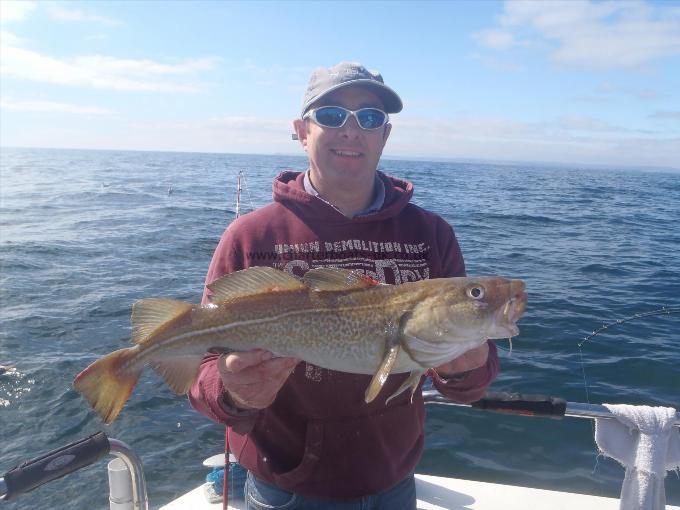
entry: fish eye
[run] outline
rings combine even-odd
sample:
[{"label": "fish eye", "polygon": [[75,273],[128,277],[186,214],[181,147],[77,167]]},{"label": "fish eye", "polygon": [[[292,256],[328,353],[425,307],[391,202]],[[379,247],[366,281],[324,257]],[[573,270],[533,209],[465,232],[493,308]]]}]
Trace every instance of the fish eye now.
[{"label": "fish eye", "polygon": [[483,287],[478,285],[474,285],[467,288],[467,295],[471,298],[477,300],[482,299],[484,296],[484,289]]}]

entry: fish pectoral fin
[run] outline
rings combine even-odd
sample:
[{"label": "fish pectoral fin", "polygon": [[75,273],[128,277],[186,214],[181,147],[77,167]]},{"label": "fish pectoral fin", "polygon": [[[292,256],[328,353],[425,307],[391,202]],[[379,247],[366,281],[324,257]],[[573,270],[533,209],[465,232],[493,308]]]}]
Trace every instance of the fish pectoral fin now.
[{"label": "fish pectoral fin", "polygon": [[410,375],[394,393],[385,401],[387,405],[391,400],[399,395],[405,391],[410,387],[411,389],[411,395],[410,399],[413,404],[413,397],[419,385],[421,378],[425,372],[420,370],[412,370]]},{"label": "fish pectoral fin", "polygon": [[136,344],[143,344],[151,335],[154,332],[162,326],[175,319],[192,309],[192,305],[181,301],[168,299],[156,298],[151,298],[138,301],[133,304],[131,321],[132,323],[132,342]]},{"label": "fish pectoral fin", "polygon": [[382,362],[377,371],[374,375],[365,393],[365,402],[370,403],[377,397],[389,375],[391,370],[395,363],[400,351],[400,345],[397,344],[389,346]]},{"label": "fish pectoral fin", "polygon": [[191,387],[195,379],[204,355],[193,356],[189,355],[181,355],[166,358],[150,363],[152,367],[161,377],[166,384],[171,387],[174,392],[178,394],[186,394]]},{"label": "fish pectoral fin", "polygon": [[384,357],[365,393],[365,403],[371,402],[377,397],[388,377],[398,357],[402,347],[401,341],[405,324],[412,314],[410,311],[406,311],[400,316],[398,326],[391,321],[387,325],[388,336],[386,341]]},{"label": "fish pectoral fin", "polygon": [[357,271],[331,267],[311,269],[303,277],[303,282],[315,291],[344,291],[361,290],[374,287],[381,284],[380,282]]},{"label": "fish pectoral fin", "polygon": [[305,288],[304,284],[297,278],[283,271],[264,266],[258,266],[230,273],[207,285],[212,294],[209,298],[211,303],[215,303],[232,300],[238,298],[270,292],[300,290]]}]

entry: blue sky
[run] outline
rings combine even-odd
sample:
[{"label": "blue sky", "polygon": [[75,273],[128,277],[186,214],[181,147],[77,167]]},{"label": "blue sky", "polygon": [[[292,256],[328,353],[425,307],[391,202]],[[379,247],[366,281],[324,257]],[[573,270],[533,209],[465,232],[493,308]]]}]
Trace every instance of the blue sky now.
[{"label": "blue sky", "polygon": [[303,90],[313,68],[346,60],[358,61],[382,73],[386,82],[403,97],[405,111],[392,117],[394,128],[383,156],[636,166],[680,167],[680,1],[644,2],[640,1],[394,2],[104,2],[45,2],[0,0],[0,146],[304,154],[290,138],[292,119],[298,115]]}]

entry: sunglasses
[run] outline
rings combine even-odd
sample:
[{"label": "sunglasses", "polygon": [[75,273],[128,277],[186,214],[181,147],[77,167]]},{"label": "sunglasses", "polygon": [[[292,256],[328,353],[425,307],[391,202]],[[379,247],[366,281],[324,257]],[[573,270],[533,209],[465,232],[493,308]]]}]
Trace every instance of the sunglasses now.
[{"label": "sunglasses", "polygon": [[324,106],[310,110],[304,115],[303,119],[310,118],[317,124],[324,127],[333,128],[341,128],[350,116],[354,116],[360,128],[367,130],[375,130],[385,125],[389,120],[388,114],[377,108],[362,108],[354,111],[338,106]]}]

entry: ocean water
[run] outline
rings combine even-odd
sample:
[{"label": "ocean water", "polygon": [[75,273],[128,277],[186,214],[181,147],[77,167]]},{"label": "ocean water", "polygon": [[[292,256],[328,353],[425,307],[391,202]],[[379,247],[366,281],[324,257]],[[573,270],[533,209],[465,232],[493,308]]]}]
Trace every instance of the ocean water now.
[{"label": "ocean water", "polygon": [[[2,149],[0,172],[0,364],[13,368],[0,375],[0,474],[22,461],[100,430],[131,445],[143,459],[152,509],[200,484],[207,473],[200,461],[223,449],[223,429],[192,410],[185,398],[174,395],[151,370],[145,373],[123,412],[111,426],[104,426],[70,385],[75,375],[98,357],[128,344],[130,307],[136,299],[163,296],[195,302],[200,299],[205,271],[220,235],[234,215],[235,181],[238,170],[246,170],[245,205],[257,207],[270,201],[272,177],[285,168],[305,169],[305,159],[297,157],[30,149]],[[647,404],[680,407],[680,315],[651,316],[612,327],[578,348],[584,337],[602,325],[640,313],[680,305],[680,174],[531,166],[402,161],[382,161],[383,171],[415,182],[415,202],[439,213],[454,226],[465,256],[469,275],[496,274],[526,279],[530,302],[511,352],[500,342],[502,371],[491,390],[560,396],[574,402]],[[624,471],[615,461],[597,456],[591,420],[518,417],[463,408],[428,406],[426,448],[418,472],[617,497]],[[108,508],[105,461],[2,505],[6,509]],[[665,482],[669,503],[680,504],[680,480],[670,473]]]}]

